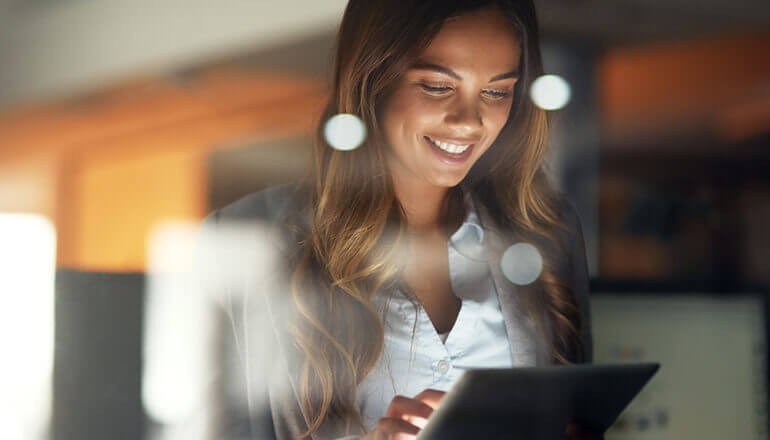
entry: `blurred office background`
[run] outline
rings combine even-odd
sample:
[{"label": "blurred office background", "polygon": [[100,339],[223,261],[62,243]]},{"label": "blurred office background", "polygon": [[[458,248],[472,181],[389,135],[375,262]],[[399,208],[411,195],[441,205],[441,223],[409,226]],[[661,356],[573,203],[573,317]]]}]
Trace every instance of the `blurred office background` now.
[{"label": "blurred office background", "polygon": [[[241,386],[229,367],[234,349],[228,345],[226,317],[174,291],[174,274],[183,271],[197,235],[197,225],[207,213],[251,192],[306,175],[310,158],[310,139],[326,95],[334,35],[345,0],[228,1],[215,3],[196,0],[0,0],[0,339],[4,348],[0,371],[0,439],[97,439],[246,438],[246,409],[237,403]],[[609,439],[767,439],[767,289],[770,277],[770,4],[764,0],[538,0],[547,72],[561,76],[569,86],[569,100],[553,112],[552,162],[555,182],[574,201],[582,218],[594,290],[593,307],[597,362],[660,361],[664,368],[610,430]]]}]

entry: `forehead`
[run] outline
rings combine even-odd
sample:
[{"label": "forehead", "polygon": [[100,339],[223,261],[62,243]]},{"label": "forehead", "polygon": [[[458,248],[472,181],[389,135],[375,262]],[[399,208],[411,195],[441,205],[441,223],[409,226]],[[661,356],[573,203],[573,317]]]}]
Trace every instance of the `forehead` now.
[{"label": "forehead", "polygon": [[521,51],[519,39],[513,29],[512,25],[499,11],[491,9],[471,12],[451,19],[446,22],[428,46],[420,55],[420,61],[428,61],[456,69],[469,69],[489,71],[497,74],[518,68],[519,60]]}]

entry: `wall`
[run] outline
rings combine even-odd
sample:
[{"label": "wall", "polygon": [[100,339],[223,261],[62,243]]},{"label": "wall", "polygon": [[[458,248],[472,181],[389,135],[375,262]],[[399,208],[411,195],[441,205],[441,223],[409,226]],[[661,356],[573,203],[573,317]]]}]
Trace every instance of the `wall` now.
[{"label": "wall", "polygon": [[162,71],[245,50],[272,46],[283,41],[334,28],[340,19],[346,0],[286,0],[280,1],[248,0],[230,0],[219,2],[200,0],[71,0],[64,2],[17,2],[15,7],[7,9],[0,26],[0,105],[24,98],[31,99],[93,90],[97,86],[144,72]]}]

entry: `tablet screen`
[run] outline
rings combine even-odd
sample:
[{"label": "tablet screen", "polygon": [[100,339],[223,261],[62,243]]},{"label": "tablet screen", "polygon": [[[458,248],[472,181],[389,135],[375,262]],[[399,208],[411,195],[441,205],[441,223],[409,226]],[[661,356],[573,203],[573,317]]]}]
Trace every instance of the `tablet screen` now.
[{"label": "tablet screen", "polygon": [[563,438],[567,422],[575,420],[602,431],[606,430],[658,369],[660,365],[653,363],[639,364],[607,365],[580,365],[503,369],[484,369],[467,371],[445,397],[418,437],[422,440],[429,439],[447,440],[473,437],[489,439],[503,438],[550,439]]}]

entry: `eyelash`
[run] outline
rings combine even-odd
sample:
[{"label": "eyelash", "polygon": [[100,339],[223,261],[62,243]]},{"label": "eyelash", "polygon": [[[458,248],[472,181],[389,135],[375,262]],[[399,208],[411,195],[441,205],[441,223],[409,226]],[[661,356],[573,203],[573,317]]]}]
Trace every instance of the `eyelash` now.
[{"label": "eyelash", "polygon": [[[426,84],[419,84],[426,92],[434,94],[442,94],[454,89],[450,86],[446,86],[442,85],[438,86],[434,86]],[[511,96],[512,92],[505,90],[494,90],[486,89],[485,92],[492,94],[492,98],[498,100],[507,98]]]}]

